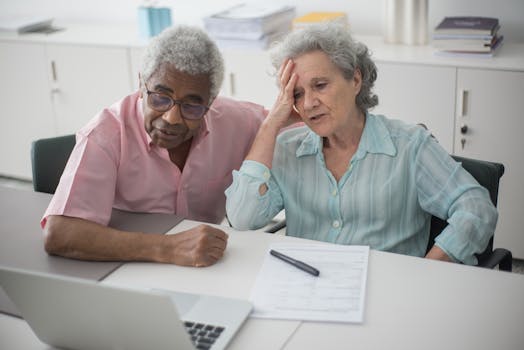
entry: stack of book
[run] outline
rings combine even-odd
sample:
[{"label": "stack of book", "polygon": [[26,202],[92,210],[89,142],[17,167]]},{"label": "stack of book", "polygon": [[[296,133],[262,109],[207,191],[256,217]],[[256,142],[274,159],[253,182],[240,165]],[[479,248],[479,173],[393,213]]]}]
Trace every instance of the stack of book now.
[{"label": "stack of book", "polygon": [[290,31],[293,18],[295,17],[295,9],[293,6],[281,5],[263,5],[250,3],[238,5],[226,10],[207,17],[203,19],[205,28],[209,35],[216,41],[218,46],[223,48],[236,47],[265,49],[273,42],[279,39],[286,33]]},{"label": "stack of book", "polygon": [[500,47],[503,41],[503,35],[499,34],[500,25],[497,18],[481,17],[445,17],[435,29],[433,36],[433,46],[438,49],[437,54],[444,55],[454,55],[459,56],[463,55],[476,56],[486,56],[490,57],[494,55],[498,47]]}]

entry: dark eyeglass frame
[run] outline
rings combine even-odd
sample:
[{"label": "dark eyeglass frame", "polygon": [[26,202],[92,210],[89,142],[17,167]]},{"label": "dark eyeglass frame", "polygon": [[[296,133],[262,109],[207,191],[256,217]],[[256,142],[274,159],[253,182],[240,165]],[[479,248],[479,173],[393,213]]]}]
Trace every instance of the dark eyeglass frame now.
[{"label": "dark eyeglass frame", "polygon": [[[183,101],[173,99],[172,97],[166,94],[149,90],[145,82],[144,83],[147,94],[147,102],[150,108],[160,113],[164,113],[172,109],[175,105],[179,105],[181,115],[184,119],[191,120],[200,120],[206,114],[209,109],[210,108],[202,104],[194,103],[190,103]],[[159,109],[158,107],[155,107],[152,98],[157,97],[168,99],[170,103],[169,103],[168,107]],[[201,112],[192,111],[190,110],[196,108],[201,108]]]}]

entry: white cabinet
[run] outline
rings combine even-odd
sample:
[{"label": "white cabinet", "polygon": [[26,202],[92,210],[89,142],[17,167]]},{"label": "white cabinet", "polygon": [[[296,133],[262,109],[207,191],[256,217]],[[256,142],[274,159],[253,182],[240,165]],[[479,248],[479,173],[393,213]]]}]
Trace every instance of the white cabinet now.
[{"label": "white cabinet", "polygon": [[47,49],[51,86],[52,99],[56,121],[56,133],[60,135],[74,133],[103,108],[109,106],[131,92],[132,87],[129,64],[128,49],[120,47],[104,47],[56,44],[48,44]]},{"label": "white cabinet", "polygon": [[377,62],[378,74],[374,92],[379,96],[379,104],[371,112],[375,114],[384,114],[387,118],[400,119],[415,124],[424,123],[440,143],[448,152],[452,153],[453,149],[454,112],[455,108],[455,83],[456,69],[452,67],[446,67],[383,62]]},{"label": "white cabinet", "polygon": [[128,49],[124,47],[67,44],[26,41],[7,40],[0,42],[0,74],[2,81],[0,88],[0,101],[3,108],[3,125],[0,137],[1,175],[31,179],[30,148],[31,142],[36,139],[74,133],[103,108],[108,106],[132,91]]},{"label": "white cabinet", "polygon": [[2,109],[2,122],[0,140],[0,174],[27,179],[31,179],[30,152],[30,144],[36,138],[53,136],[55,132],[55,127],[50,96],[45,49],[45,45],[19,42],[0,42],[0,77],[2,77],[2,84],[0,84],[0,98]]},{"label": "white cabinet", "polygon": [[503,70],[481,69],[386,62],[378,62],[378,77],[375,91],[379,97],[379,104],[373,112],[415,123],[423,122],[450,153],[462,156],[503,163],[506,169],[500,185],[498,206],[499,216],[494,245],[510,249],[515,257],[524,259],[524,217],[523,213],[524,201],[524,187],[521,182],[524,177],[524,159],[521,153],[524,149],[524,138],[520,135],[524,125],[522,114],[524,110],[524,101],[522,93],[524,89],[524,72]]},{"label": "white cabinet", "polygon": [[141,67],[142,57],[144,53],[145,49],[140,47],[134,47],[130,48],[129,55],[130,59],[130,63],[131,77],[130,76],[133,91],[138,90],[139,86],[139,74]]},{"label": "white cabinet", "polygon": [[[375,90],[379,97],[379,105],[370,112],[415,123],[425,123],[445,149],[452,153],[469,157],[501,162],[505,165],[506,172],[502,179],[499,197],[500,214],[495,245],[510,248],[516,257],[524,259],[524,214],[524,187],[519,183],[524,176],[523,156],[524,140],[519,134],[524,126],[523,112],[524,108],[524,44],[506,43],[494,59],[474,59],[437,57],[430,46],[387,45],[380,37],[357,38],[368,45],[379,70]],[[31,178],[29,155],[30,144],[33,139],[75,132],[99,111],[137,88],[141,57],[146,43],[137,41],[134,29],[99,26],[68,26],[68,30],[47,36],[19,36],[0,33],[0,74],[3,83],[0,87],[0,102],[3,108],[3,120],[0,138],[0,174],[25,178]],[[220,94],[240,100],[248,100],[271,108],[278,93],[274,70],[270,63],[268,52],[260,50],[224,49],[225,80]],[[465,135],[460,134],[463,123],[469,127]]]},{"label": "white cabinet", "polygon": [[[457,89],[457,109],[455,133],[455,153],[458,155],[503,163],[506,170],[501,180],[498,199],[499,218],[494,245],[510,249],[515,257],[524,259],[524,187],[523,183],[524,175],[524,138],[521,133],[524,128],[524,72],[517,72],[497,70],[471,69],[462,68],[458,70]],[[463,135],[460,131],[463,126],[468,128]],[[464,147],[461,146],[464,138]]]},{"label": "white cabinet", "polygon": [[275,71],[271,65],[268,52],[259,50],[239,50],[230,49],[222,51],[223,53],[226,69],[224,83],[221,91],[221,95],[228,96],[238,100],[244,100],[260,104],[270,109],[273,105],[278,93]]}]

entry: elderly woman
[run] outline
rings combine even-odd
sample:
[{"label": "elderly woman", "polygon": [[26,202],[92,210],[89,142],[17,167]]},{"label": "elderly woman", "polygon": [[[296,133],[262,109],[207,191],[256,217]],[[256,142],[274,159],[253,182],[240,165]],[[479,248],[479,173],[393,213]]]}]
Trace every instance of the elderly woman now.
[{"label": "elderly woman", "polygon": [[[498,215],[487,193],[423,128],[369,113],[369,109],[377,105],[378,99],[371,90],[378,73],[365,45],[353,40],[345,27],[334,25],[320,25],[291,33],[272,52],[274,66],[280,68],[278,73],[280,92],[274,106],[260,128],[250,151],[240,169],[233,174],[233,183],[226,192],[228,218],[236,229],[257,229],[267,224],[281,209],[286,208],[287,235],[342,244],[362,244],[375,249],[442,260],[476,264],[475,253],[483,252],[495,228]],[[449,224],[426,255],[431,215],[447,219]],[[280,132],[286,125],[301,119],[305,125]]]}]

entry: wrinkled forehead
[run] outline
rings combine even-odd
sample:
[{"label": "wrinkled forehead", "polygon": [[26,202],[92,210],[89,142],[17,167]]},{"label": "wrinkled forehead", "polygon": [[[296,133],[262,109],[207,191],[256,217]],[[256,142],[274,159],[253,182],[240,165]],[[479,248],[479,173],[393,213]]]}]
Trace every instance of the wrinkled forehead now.
[{"label": "wrinkled forehead", "polygon": [[311,51],[300,55],[296,56],[293,60],[295,68],[294,71],[298,74],[299,78],[314,77],[326,76],[336,74],[340,74],[341,70],[332,62],[328,55],[321,51]]}]

